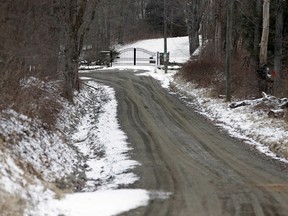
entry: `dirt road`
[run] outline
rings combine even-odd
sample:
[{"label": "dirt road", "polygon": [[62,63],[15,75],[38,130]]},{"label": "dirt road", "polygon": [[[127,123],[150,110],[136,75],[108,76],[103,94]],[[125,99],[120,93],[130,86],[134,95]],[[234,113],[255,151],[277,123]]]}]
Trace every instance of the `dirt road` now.
[{"label": "dirt road", "polygon": [[121,72],[107,71],[85,74],[114,87],[118,101],[119,120],[122,128],[126,133],[133,148],[132,157],[143,164],[135,170],[141,179],[134,187],[150,190],[172,192],[171,198],[165,200],[153,199],[147,207],[137,209],[123,215],[135,215],[160,216],[164,215],[179,216],[210,216],[235,215],[247,216],[288,215],[288,170],[282,165],[253,151],[249,150],[250,147],[220,132],[197,114],[190,108],[185,106],[177,97],[169,94],[161,88],[158,82],[147,76],[136,76],[130,72]]}]

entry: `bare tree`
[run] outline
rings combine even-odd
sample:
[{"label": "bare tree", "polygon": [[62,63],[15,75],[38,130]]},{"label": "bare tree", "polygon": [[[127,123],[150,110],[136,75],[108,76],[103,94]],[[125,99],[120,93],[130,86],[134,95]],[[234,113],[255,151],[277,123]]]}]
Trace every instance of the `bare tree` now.
[{"label": "bare tree", "polygon": [[61,13],[64,29],[63,35],[65,39],[64,44],[65,67],[64,74],[65,79],[64,82],[64,95],[69,101],[73,102],[73,90],[80,90],[80,86],[78,70],[79,64],[79,58],[83,47],[84,39],[85,35],[89,30],[90,25],[93,20],[95,16],[95,8],[98,1],[80,0],[67,0],[63,1],[58,2]]},{"label": "bare tree", "polygon": [[184,0],[180,1],[182,2],[184,8],[184,12],[186,21],[187,29],[189,40],[189,49],[190,55],[192,55],[199,45],[199,34],[200,26],[204,12],[206,1],[200,0]]},{"label": "bare tree", "polygon": [[281,72],[282,62],[282,58],[283,34],[283,19],[284,1],[282,0],[277,0],[276,3],[276,14],[275,33],[274,52],[274,70],[272,74],[273,76],[274,81],[273,86],[274,93],[277,93],[277,89],[278,90],[282,87],[280,86],[281,80]]},{"label": "bare tree", "polygon": [[[15,1],[6,1],[1,3],[0,8],[1,13],[0,24],[0,65],[1,63],[0,72],[1,79],[0,83],[0,87],[4,92],[4,89],[8,89],[12,86],[16,87],[18,80],[26,76],[44,76],[55,77],[57,73],[57,67],[59,47],[59,40],[57,28],[57,18],[55,18],[54,13],[55,6],[51,1],[47,0],[39,1],[26,0],[21,2]],[[14,85],[8,84],[14,80],[15,81]]]},{"label": "bare tree", "polygon": [[218,57],[220,57],[223,52],[223,39],[224,41],[222,34],[223,36],[223,26],[226,26],[224,25],[223,24],[223,11],[224,5],[223,1],[219,0],[215,0],[215,30],[214,37],[215,51],[215,55]]},{"label": "bare tree", "polygon": [[270,0],[264,0],[263,5],[263,24],[262,35],[260,45],[260,57],[259,55],[260,64],[261,66],[267,64],[267,53],[268,43],[269,31],[270,13]]}]

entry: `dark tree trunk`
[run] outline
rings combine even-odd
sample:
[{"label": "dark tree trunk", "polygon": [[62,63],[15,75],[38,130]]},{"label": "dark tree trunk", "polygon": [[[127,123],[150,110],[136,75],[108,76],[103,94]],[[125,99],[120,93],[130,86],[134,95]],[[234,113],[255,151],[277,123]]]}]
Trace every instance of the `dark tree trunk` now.
[{"label": "dark tree trunk", "polygon": [[[83,0],[79,1],[75,0],[69,0],[66,4],[66,12],[65,16],[66,20],[65,43],[65,70],[64,75],[65,79],[64,90],[64,94],[69,101],[73,102],[73,91],[75,90],[80,91],[80,83],[78,69],[79,59],[82,49],[84,41],[84,37],[87,32],[92,21],[95,15],[94,8],[97,1],[93,1]],[[89,8],[91,11],[91,15],[87,16],[88,7],[92,7],[94,9]],[[88,6],[88,1],[90,3]]]},{"label": "dark tree trunk", "polygon": [[223,41],[225,37],[222,37],[224,31],[222,31],[223,27],[223,21],[222,12],[223,8],[222,1],[220,0],[221,1],[217,0],[219,1],[215,1],[215,15],[214,20],[215,18],[214,34],[214,39],[215,55],[219,58],[220,58],[223,52]]},{"label": "dark tree trunk", "polygon": [[254,39],[253,56],[253,64],[256,69],[258,68],[259,62],[259,53],[260,35],[261,17],[261,12],[262,8],[261,7],[262,5],[261,0],[257,0],[256,5],[256,15],[254,21]]},{"label": "dark tree trunk", "polygon": [[198,32],[199,28],[197,27],[201,27],[199,25],[197,26],[194,25],[193,21],[191,22],[187,22],[188,26],[189,45],[189,50],[190,56],[192,55],[199,46],[199,36]]},{"label": "dark tree trunk", "polygon": [[199,46],[199,33],[200,25],[202,17],[202,8],[203,0],[202,1],[196,0],[197,1],[189,2],[185,2],[184,7],[185,12],[187,29],[188,33],[189,41],[189,50],[191,56]]},{"label": "dark tree trunk", "polygon": [[71,30],[70,28],[68,37],[66,40],[67,43],[65,49],[65,88],[64,86],[65,95],[69,101],[73,102],[73,92],[74,90],[78,90],[79,92],[80,86],[78,70],[78,63],[79,59],[78,48],[78,38],[72,28]]},{"label": "dark tree trunk", "polygon": [[275,93],[277,94],[281,88],[281,72],[282,58],[281,60],[282,54],[283,34],[283,9],[284,5],[283,4],[283,0],[277,0],[276,5],[277,10],[276,11],[275,37],[274,52],[274,70],[272,74],[274,81],[273,85],[274,95]]}]

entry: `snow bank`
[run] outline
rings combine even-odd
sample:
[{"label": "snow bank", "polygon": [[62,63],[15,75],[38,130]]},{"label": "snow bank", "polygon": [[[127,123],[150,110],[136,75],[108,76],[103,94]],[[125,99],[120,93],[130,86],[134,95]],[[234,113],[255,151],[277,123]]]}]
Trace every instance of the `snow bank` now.
[{"label": "snow bank", "polygon": [[93,216],[97,215],[102,216],[109,216],[119,214],[126,211],[137,207],[144,206],[148,204],[149,196],[148,192],[144,190],[138,189],[131,190],[127,189],[121,189],[119,190],[111,190],[99,191],[87,193],[80,193],[70,194],[66,196],[63,200],[51,200],[48,206],[42,206],[41,213],[37,216],[47,215],[52,216],[56,216],[60,214],[70,216]]},{"label": "snow bank", "polygon": [[[85,190],[93,190],[97,185],[97,189],[114,189],[118,187],[118,185],[127,185],[135,182],[139,178],[130,171],[140,163],[129,159],[128,153],[131,149],[127,141],[127,136],[120,128],[117,118],[117,103],[114,90],[111,87],[100,85],[93,81],[87,81],[86,85],[101,92],[101,105],[95,111],[95,106],[86,104],[86,108],[85,112],[81,118],[81,122],[72,137],[76,145],[87,159],[86,164],[90,167],[86,169],[87,182]],[[93,115],[97,114],[93,120]],[[89,97],[93,100],[93,97]]]},{"label": "snow bank", "polygon": [[[135,182],[138,178],[131,170],[140,163],[130,159],[128,153],[131,149],[128,144],[126,135],[121,131],[117,119],[117,103],[113,89],[88,80],[80,93],[75,94],[75,107],[60,100],[64,108],[59,116],[55,131],[48,131],[39,119],[31,119],[10,109],[5,110],[0,113],[0,197],[9,197],[7,203],[12,206],[8,209],[5,200],[1,199],[0,208],[6,206],[3,213],[0,209],[0,214],[39,216],[54,216],[64,214],[68,216],[79,215],[95,215],[95,211],[100,215],[113,215],[147,204],[149,199],[148,191],[138,189],[132,190],[117,190],[120,185],[127,185]],[[81,193],[64,194],[52,184],[55,180],[63,186],[68,186],[69,190],[81,191]],[[35,84],[35,78],[22,81],[23,88]],[[41,83],[37,81],[40,87],[45,89]],[[64,197],[60,201],[54,197]],[[17,204],[19,208],[13,208]],[[112,197],[115,202],[111,202]],[[19,205],[20,201],[23,205]]]},{"label": "snow bank", "polygon": [[240,139],[267,155],[283,162],[288,162],[284,157],[288,158],[288,139],[287,126],[283,121],[283,119],[269,119],[267,113],[255,110],[252,105],[239,107],[236,109],[229,108],[229,104],[222,99],[220,99],[210,97],[210,89],[200,88],[196,88],[196,85],[189,83],[185,83],[178,79],[173,83],[173,87],[177,89],[182,96],[182,98],[189,106],[193,106],[196,110],[196,111],[210,119],[232,136]]},{"label": "snow bank", "polygon": [[40,121],[36,119],[31,119],[24,115],[16,113],[14,110],[9,109],[1,112],[0,115],[0,134],[4,137],[7,144],[6,147],[10,149],[17,158],[23,162],[30,165],[40,176],[49,182],[62,177],[73,172],[77,156],[76,152],[65,143],[60,132],[56,132],[54,133],[48,132]]}]

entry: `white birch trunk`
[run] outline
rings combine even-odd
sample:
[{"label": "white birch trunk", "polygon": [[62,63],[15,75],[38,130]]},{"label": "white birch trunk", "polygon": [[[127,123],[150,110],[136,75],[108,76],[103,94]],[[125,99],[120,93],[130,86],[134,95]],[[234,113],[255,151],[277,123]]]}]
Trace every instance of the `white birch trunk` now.
[{"label": "white birch trunk", "polygon": [[270,7],[270,0],[264,0],[263,5],[263,24],[262,35],[260,45],[260,54],[259,58],[260,62],[260,66],[267,64],[267,52],[269,33],[269,29],[270,11],[269,13]]}]

